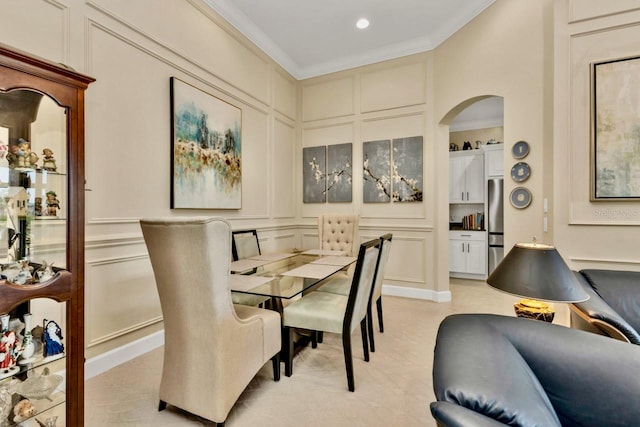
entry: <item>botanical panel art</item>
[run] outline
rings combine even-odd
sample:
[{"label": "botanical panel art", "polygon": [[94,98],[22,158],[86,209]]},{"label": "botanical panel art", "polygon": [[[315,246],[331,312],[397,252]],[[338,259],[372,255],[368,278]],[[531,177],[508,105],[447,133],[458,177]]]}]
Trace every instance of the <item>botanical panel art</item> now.
[{"label": "botanical panel art", "polygon": [[392,198],[394,202],[411,202],[422,201],[423,193],[423,140],[422,136],[417,136],[405,138],[393,139],[392,146]]},{"label": "botanical panel art", "polygon": [[352,202],[352,143],[344,143],[346,144],[329,145],[327,148],[327,198],[329,202]]},{"label": "botanical panel art", "polygon": [[592,200],[627,200],[640,198],[640,58],[632,58],[594,64],[594,119],[592,179]]},{"label": "botanical panel art", "polygon": [[366,203],[386,203],[391,201],[391,192],[390,169],[391,162],[390,151],[390,140],[381,140],[377,141],[363,142],[363,201]]},{"label": "botanical panel art", "polygon": [[171,78],[172,136],[172,193],[171,208],[220,209],[241,209],[241,109],[175,78]]},{"label": "botanical panel art", "polygon": [[303,148],[303,203],[324,203],[326,200],[326,176],[324,171],[326,170],[326,146],[319,146],[315,147],[309,147]]}]

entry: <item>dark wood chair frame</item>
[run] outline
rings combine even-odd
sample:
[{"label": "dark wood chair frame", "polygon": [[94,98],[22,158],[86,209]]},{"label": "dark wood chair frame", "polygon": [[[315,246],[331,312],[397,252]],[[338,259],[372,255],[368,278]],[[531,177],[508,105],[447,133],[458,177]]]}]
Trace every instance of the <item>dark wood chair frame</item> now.
[{"label": "dark wood chair frame", "polygon": [[232,231],[232,256],[234,261],[238,261],[239,260],[235,241],[235,235],[238,234],[243,234],[250,233],[254,235],[258,249],[258,253],[261,254],[261,253],[258,236],[257,237],[257,232],[256,228],[251,230],[240,230]]},{"label": "dark wood chair frame", "polygon": [[[352,351],[351,344],[351,325],[361,273],[366,251],[372,247],[380,248],[381,239],[375,239],[360,245],[357,261],[343,321],[342,334],[343,348],[349,392],[355,391]],[[288,378],[292,375],[292,371],[294,348],[294,327],[285,326],[283,348],[285,345],[288,349],[288,357],[285,361],[285,374]],[[369,362],[369,347],[367,335],[367,316],[365,316],[360,323],[363,346],[364,360]],[[317,336],[317,331],[313,331],[312,334]],[[369,296],[369,308],[370,306],[371,293]],[[312,338],[315,345],[316,339]]]}]

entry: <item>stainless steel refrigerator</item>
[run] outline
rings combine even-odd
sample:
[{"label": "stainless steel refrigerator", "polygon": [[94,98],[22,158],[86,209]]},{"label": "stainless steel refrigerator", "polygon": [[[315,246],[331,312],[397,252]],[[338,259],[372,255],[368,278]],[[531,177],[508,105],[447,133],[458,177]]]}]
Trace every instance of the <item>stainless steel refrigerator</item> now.
[{"label": "stainless steel refrigerator", "polygon": [[504,240],[503,217],[503,196],[504,190],[503,179],[498,178],[494,179],[489,179],[487,191],[488,197],[488,216],[487,220],[488,240],[488,274],[490,274],[501,261],[504,255]]}]

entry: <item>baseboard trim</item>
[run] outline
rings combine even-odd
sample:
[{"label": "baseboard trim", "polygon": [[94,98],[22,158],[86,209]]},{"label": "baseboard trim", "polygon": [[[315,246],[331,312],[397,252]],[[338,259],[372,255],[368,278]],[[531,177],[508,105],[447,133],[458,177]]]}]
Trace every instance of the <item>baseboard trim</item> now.
[{"label": "baseboard trim", "polygon": [[150,335],[99,355],[90,359],[85,362],[85,379],[89,379],[105,372],[121,364],[133,359],[157,348],[164,344],[164,331],[159,331]]},{"label": "baseboard trim", "polygon": [[382,291],[383,295],[396,296],[433,301],[436,302],[444,302],[451,301],[451,291],[437,291],[425,289],[411,288],[401,286],[389,285],[383,285]]}]

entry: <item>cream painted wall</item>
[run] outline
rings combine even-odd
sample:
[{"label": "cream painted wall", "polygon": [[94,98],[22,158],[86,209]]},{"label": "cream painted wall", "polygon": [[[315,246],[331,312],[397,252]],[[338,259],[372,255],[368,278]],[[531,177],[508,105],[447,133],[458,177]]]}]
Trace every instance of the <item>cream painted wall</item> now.
[{"label": "cream painted wall", "polygon": [[[161,314],[152,272],[138,222],[141,217],[192,215],[221,215],[231,220],[234,228],[260,228],[261,245],[266,251],[298,246],[297,199],[294,194],[295,169],[291,166],[296,158],[296,81],[272,60],[256,48],[200,0],[163,1],[160,8],[155,0],[30,0],[20,1],[0,0],[3,19],[0,34],[1,42],[56,62],[62,62],[98,79],[86,93],[86,174],[88,191],[86,195],[86,339],[88,358],[162,329]],[[170,109],[169,80],[172,75],[242,109],[243,198],[241,210],[170,210]]]},{"label": "cream painted wall", "polygon": [[[448,124],[472,99],[489,95],[502,96],[504,100],[504,166],[507,171],[517,162],[510,154],[510,147],[519,140],[529,141],[531,152],[525,160],[531,167],[532,173],[525,185],[532,193],[532,203],[527,209],[518,210],[505,202],[505,250],[509,250],[517,241],[530,241],[533,236],[537,236],[538,241],[553,241],[543,231],[543,197],[551,198],[551,193],[545,189],[543,179],[549,165],[544,163],[545,145],[545,127],[550,125],[544,111],[553,107],[552,98],[546,96],[545,87],[553,83],[545,80],[545,69],[550,66],[544,32],[552,29],[553,22],[547,11],[552,5],[551,0],[529,2],[524,0],[508,1],[499,0],[446,41],[435,50],[435,120],[439,123],[437,153],[438,176],[448,176],[447,152],[449,139]],[[438,195],[438,206],[446,206],[439,212],[437,226],[445,227],[447,219],[446,201],[448,196],[445,187]],[[505,179],[505,195],[518,185],[511,180]]]},{"label": "cream painted wall", "polygon": [[556,34],[555,42],[556,118],[554,129],[554,152],[555,166],[554,194],[555,205],[552,210],[554,218],[556,244],[567,261],[574,269],[597,268],[632,270],[640,270],[640,254],[637,243],[640,238],[640,202],[590,202],[590,96],[591,90],[590,73],[590,63],[640,55],[640,6],[637,1],[600,2],[595,0],[574,1],[570,0],[555,0]]},{"label": "cream painted wall", "polygon": [[[393,247],[385,276],[388,291],[435,300],[449,299],[448,286],[440,290],[435,281],[435,260],[437,255],[433,235],[434,192],[437,181],[433,174],[433,162],[434,140],[431,133],[432,52],[428,52],[399,59],[305,80],[300,83],[299,115],[301,119],[301,147],[308,147],[352,143],[353,165],[353,195],[351,203],[300,204],[302,221],[306,224],[303,234],[303,247],[317,246],[317,234],[315,219],[318,214],[328,212],[360,214],[360,239],[365,241],[387,232],[393,233]],[[423,135],[424,203],[363,203],[363,142]],[[302,170],[298,168],[297,180],[302,181]],[[298,154],[298,164],[301,164],[301,150]]]}]

